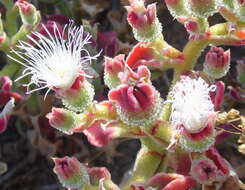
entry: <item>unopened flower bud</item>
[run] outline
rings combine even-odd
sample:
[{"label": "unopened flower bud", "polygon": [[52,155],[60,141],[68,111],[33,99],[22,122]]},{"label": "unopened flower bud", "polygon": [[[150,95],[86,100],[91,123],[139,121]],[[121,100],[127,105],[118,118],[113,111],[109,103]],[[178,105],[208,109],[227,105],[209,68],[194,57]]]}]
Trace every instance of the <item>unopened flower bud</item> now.
[{"label": "unopened flower bud", "polygon": [[236,68],[237,70],[237,80],[245,90],[245,58],[241,59],[243,60],[239,60],[238,59]]},{"label": "unopened flower bud", "polygon": [[199,30],[198,23],[194,21],[190,21],[185,23],[185,28],[186,28],[188,32],[195,33],[197,33]]},{"label": "unopened flower bud", "polygon": [[193,161],[191,169],[191,174],[199,183],[203,184],[207,184],[211,185],[213,181],[217,176],[218,174],[218,170],[213,161],[207,158],[202,158],[204,159],[195,160]]},{"label": "unopened flower bud", "polygon": [[130,6],[126,6],[126,8],[128,12],[128,16],[127,18],[129,23],[132,27],[133,28],[134,36],[138,41],[151,41],[158,37],[161,33],[162,31],[162,27],[157,17],[156,12],[156,4],[151,4],[146,7],[145,8],[144,1],[145,0],[130,0]]},{"label": "unopened flower bud", "polygon": [[125,61],[124,59],[125,55],[119,55],[113,58],[105,57],[105,67],[104,72],[105,70],[104,77],[104,81],[107,86],[111,89],[116,87],[121,84],[119,77],[118,79],[118,74],[121,72],[123,72],[125,68]]},{"label": "unopened flower bud", "polygon": [[183,16],[188,14],[184,6],[184,1],[182,0],[165,0],[165,2],[169,10],[174,17],[178,17]]},{"label": "unopened flower bud", "polygon": [[64,133],[68,134],[72,134],[73,133],[72,129],[74,129],[77,125],[77,120],[76,115],[74,112],[61,108],[57,108],[53,107],[51,113],[47,114],[47,116],[46,116],[49,120],[50,125],[55,128],[63,132]]},{"label": "unopened flower bud", "polygon": [[89,176],[87,170],[87,168],[74,157],[70,157],[66,156],[67,157],[59,158],[53,158],[53,160],[55,164],[55,166],[53,170],[57,175],[59,180],[64,187],[69,188],[79,189],[83,189],[84,186],[89,184]]},{"label": "unopened flower bud", "polygon": [[210,185],[214,182],[218,182],[223,181],[228,177],[229,171],[229,167],[227,163],[219,154],[216,149],[212,147],[212,148],[205,153],[205,155],[196,155],[192,162],[191,170],[190,173],[199,183],[204,184]]},{"label": "unopened flower bud", "polygon": [[194,18],[191,18],[187,19],[184,23],[184,25],[188,33],[190,34],[189,39],[196,40],[194,39],[199,39],[207,37],[208,35],[207,31],[208,25],[207,19]]},{"label": "unopened flower bud", "polygon": [[160,95],[152,85],[144,82],[140,82],[134,86],[128,85],[127,84],[118,86],[117,88],[110,91],[108,96],[111,101],[114,101],[117,107],[117,111],[119,115],[121,120],[125,123],[129,125],[136,126],[145,126],[153,124],[160,116],[161,112],[162,106]]},{"label": "unopened flower bud", "polygon": [[206,18],[213,15],[213,14],[217,12],[216,1],[217,0],[186,0],[185,2],[188,9],[194,16],[199,17]]},{"label": "unopened flower bud", "polygon": [[211,47],[205,58],[204,67],[204,72],[208,74],[210,76],[216,79],[225,76],[228,71],[229,71],[230,65],[230,50],[225,51],[221,48],[217,47]]},{"label": "unopened flower bud", "polygon": [[75,81],[72,86],[68,89],[55,89],[56,93],[57,96],[62,99],[63,104],[68,108],[72,110],[77,112],[81,112],[83,111],[92,103],[94,95],[95,94],[93,86],[82,76],[79,76]]},{"label": "unopened flower bud", "polygon": [[39,13],[34,6],[30,3],[26,1],[20,0],[18,0],[16,3],[17,7],[18,5],[20,15],[21,17],[22,22],[25,24],[35,24],[39,19],[39,15],[40,17]]}]

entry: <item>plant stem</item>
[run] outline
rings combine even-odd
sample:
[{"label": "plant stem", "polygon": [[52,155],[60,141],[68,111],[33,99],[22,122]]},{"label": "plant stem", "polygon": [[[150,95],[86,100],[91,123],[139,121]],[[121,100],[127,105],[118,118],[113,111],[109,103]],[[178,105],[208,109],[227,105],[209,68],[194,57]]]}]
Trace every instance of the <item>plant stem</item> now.
[{"label": "plant stem", "polygon": [[189,41],[186,45],[183,50],[184,58],[185,58],[182,67],[178,68],[177,67],[179,73],[193,69],[197,60],[200,56],[202,51],[210,44],[217,45],[234,45],[242,39],[240,39],[234,35],[229,33],[228,27],[228,23],[220,23],[222,24],[217,24],[209,28],[210,34],[208,37],[200,39],[192,40]]},{"label": "plant stem", "polygon": [[14,35],[18,30],[17,19],[19,15],[18,12],[18,8],[13,5],[11,6],[13,7],[9,7],[7,8],[6,19],[5,26],[8,36],[10,36],[10,37]]},{"label": "plant stem", "polygon": [[10,76],[8,77],[13,78],[20,68],[20,64],[13,62],[9,62],[8,64],[4,66],[4,67],[0,72],[0,76]]},{"label": "plant stem", "polygon": [[154,175],[159,166],[159,165],[163,158],[165,153],[164,154],[165,151],[160,147],[150,140],[146,138],[142,138],[141,141],[142,146],[139,152],[138,153],[133,171],[133,172],[129,181],[123,186],[122,190],[127,190],[131,189],[131,185],[136,183],[148,181],[147,180]]}]

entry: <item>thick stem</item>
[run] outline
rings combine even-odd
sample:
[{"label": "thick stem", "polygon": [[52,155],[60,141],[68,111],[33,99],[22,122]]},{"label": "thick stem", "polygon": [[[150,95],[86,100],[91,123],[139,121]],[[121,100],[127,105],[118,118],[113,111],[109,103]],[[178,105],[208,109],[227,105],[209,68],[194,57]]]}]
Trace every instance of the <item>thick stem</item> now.
[{"label": "thick stem", "polygon": [[202,50],[208,45],[208,43],[207,39],[200,39],[198,40],[192,40],[187,43],[183,51],[184,55],[184,60],[183,67],[179,68],[182,70],[188,70],[192,69],[197,60],[201,54]]},{"label": "thick stem", "polygon": [[154,175],[156,172],[162,159],[164,158],[165,150],[157,145],[153,142],[147,138],[143,138],[145,139],[141,139],[142,146],[139,152],[138,153],[133,171],[130,180],[123,186],[122,190],[127,190],[131,189],[131,185],[137,183],[144,182]]},{"label": "thick stem", "polygon": [[210,44],[217,45],[235,45],[240,39],[233,34],[229,34],[229,32],[228,27],[229,29],[228,23],[220,23],[222,24],[217,24],[211,27],[210,26],[209,32],[210,30],[210,35],[208,35],[208,37],[202,39],[190,40],[186,45],[184,48],[183,52],[184,56],[184,62],[182,66],[183,67],[177,68],[180,72],[187,71],[193,69],[194,66],[200,56],[202,51]]},{"label": "thick stem", "polygon": [[6,18],[5,26],[8,36],[10,36],[10,37],[14,35],[18,30],[17,19],[19,15],[18,12],[18,8],[16,7],[12,4],[12,7],[8,7],[7,9]]}]

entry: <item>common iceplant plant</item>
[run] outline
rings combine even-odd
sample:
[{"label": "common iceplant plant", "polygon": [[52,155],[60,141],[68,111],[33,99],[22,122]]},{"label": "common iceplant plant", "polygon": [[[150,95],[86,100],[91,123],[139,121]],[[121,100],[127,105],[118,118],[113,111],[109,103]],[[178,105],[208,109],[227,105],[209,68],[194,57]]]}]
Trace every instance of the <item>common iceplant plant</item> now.
[{"label": "common iceplant plant", "polygon": [[[89,73],[91,60],[96,60],[99,54],[92,56],[86,48],[91,41],[91,35],[85,32],[82,26],[76,26],[71,23],[62,28],[55,24],[51,31],[43,25],[44,33],[35,32],[28,36],[28,42],[21,40],[17,46],[18,50],[13,50],[14,56],[9,56],[24,67],[22,74],[19,79],[29,76],[28,94],[43,89],[54,92],[57,98],[61,99],[64,106],[63,108],[53,107],[51,112],[47,115],[50,125],[66,134],[83,133],[88,136],[92,144],[101,147],[116,138],[138,138],[142,144],[129,180],[123,184],[117,185],[111,179],[110,173],[106,168],[88,167],[73,157],[53,158],[55,165],[54,170],[63,186],[71,190],[92,189],[107,190],[143,190],[147,189],[168,190],[180,190],[197,189],[202,186],[202,190],[213,189],[245,189],[230,165],[219,153],[215,147],[216,137],[224,131],[219,128],[220,120],[220,111],[225,88],[224,83],[218,79],[226,75],[230,67],[230,51],[216,46],[227,45],[245,45],[245,1],[239,0],[165,0],[167,7],[176,20],[183,24],[189,35],[189,40],[182,51],[176,49],[166,42],[162,34],[162,26],[157,17],[156,3],[147,5],[143,0],[129,0],[129,5],[125,7],[128,13],[127,20],[133,30],[134,37],[138,42],[128,55],[118,55],[113,58],[104,57],[104,83],[109,87],[108,100],[98,102],[94,100],[94,88],[90,81],[94,78]],[[163,99],[160,93],[151,81],[151,74],[156,70],[163,72],[169,69],[174,69],[173,81],[166,99]],[[209,45],[211,46],[203,64],[203,70],[195,71],[194,67],[202,51]],[[216,13],[220,13],[227,22],[209,26],[208,17]],[[244,84],[244,67],[240,68],[238,74],[242,84]],[[33,84],[37,87],[32,89]]]}]

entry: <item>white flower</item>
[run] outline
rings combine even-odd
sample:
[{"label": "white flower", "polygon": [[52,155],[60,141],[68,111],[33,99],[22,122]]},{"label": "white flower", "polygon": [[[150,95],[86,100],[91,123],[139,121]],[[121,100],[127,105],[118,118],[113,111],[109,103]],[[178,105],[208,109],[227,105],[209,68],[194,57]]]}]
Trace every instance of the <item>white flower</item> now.
[{"label": "white flower", "polygon": [[84,67],[88,66],[92,59],[96,59],[99,54],[94,56],[90,56],[89,51],[85,49],[85,45],[90,43],[91,35],[89,34],[85,34],[82,26],[74,26],[72,22],[70,24],[66,25],[62,32],[54,23],[53,36],[49,31],[44,25],[42,26],[45,30],[47,34],[46,36],[42,34],[37,32],[33,32],[34,38],[30,35],[27,36],[31,43],[20,41],[18,46],[19,50],[18,51],[14,50],[12,51],[20,58],[25,62],[23,62],[11,56],[8,56],[25,67],[21,75],[17,80],[21,79],[29,75],[31,76],[31,82],[25,85],[29,88],[30,85],[35,84],[37,88],[29,91],[29,89],[27,93],[31,93],[38,90],[46,88],[52,89],[53,87],[58,88],[63,88],[65,89],[71,87],[77,77],[83,73]]},{"label": "white flower", "polygon": [[172,124],[176,129],[179,125],[183,125],[185,129],[191,133],[196,133],[203,129],[206,125],[210,114],[214,113],[214,106],[210,98],[209,92],[216,90],[214,85],[209,86],[201,77],[194,79],[187,76],[183,78],[178,82],[175,85],[170,93],[172,97],[172,107],[171,120]]}]

